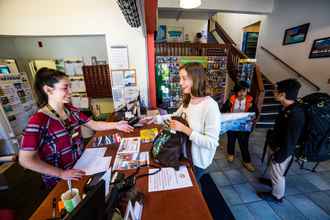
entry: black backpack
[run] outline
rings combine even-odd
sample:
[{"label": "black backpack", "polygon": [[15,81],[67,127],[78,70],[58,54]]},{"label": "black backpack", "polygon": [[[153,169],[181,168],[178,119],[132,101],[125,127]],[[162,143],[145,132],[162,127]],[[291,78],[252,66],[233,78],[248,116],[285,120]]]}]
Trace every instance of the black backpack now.
[{"label": "black backpack", "polygon": [[[190,164],[192,162],[191,158],[191,142],[186,134],[180,132],[172,133],[170,129],[165,127],[155,138],[153,142],[153,146],[151,150],[151,154],[154,160],[158,163],[164,166],[172,167],[178,170],[181,164],[181,160],[185,158],[189,160]],[[172,119],[180,122],[189,127],[186,117],[185,113],[182,113],[181,116],[173,116]]]},{"label": "black backpack", "polygon": [[299,100],[300,105],[304,108],[306,120],[305,121],[305,127],[301,142],[301,146],[296,150],[295,154],[297,158],[306,160],[312,162],[317,162],[324,161],[330,159],[330,96],[325,93],[315,93],[308,95]]}]

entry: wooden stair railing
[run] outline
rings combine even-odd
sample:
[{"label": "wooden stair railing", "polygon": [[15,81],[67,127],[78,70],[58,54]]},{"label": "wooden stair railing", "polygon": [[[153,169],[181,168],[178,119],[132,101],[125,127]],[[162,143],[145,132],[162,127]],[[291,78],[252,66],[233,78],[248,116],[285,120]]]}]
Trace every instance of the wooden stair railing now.
[{"label": "wooden stair railing", "polygon": [[157,43],[155,44],[156,52],[156,56],[207,56],[214,51],[220,51],[220,53],[224,53],[227,54],[228,52],[228,46],[224,44],[219,44],[215,43],[211,44],[201,43],[175,43],[170,42],[168,43]]},{"label": "wooden stair railing", "polygon": [[300,78],[307,82],[311,85],[318,91],[320,90],[320,87],[318,86],[314,83],[299,72],[288,64],[273,53],[269,50],[262,46],[260,48],[266,52],[270,55],[276,60],[278,61],[287,68],[296,74],[298,78]]},{"label": "wooden stair railing", "polygon": [[253,97],[254,98],[254,102],[257,107],[258,112],[260,113],[261,111],[262,105],[264,101],[265,92],[264,85],[262,77],[262,72],[261,74],[260,68],[258,64],[257,63],[255,69],[251,84],[250,93]]},{"label": "wooden stair railing", "polygon": [[[217,33],[221,39],[225,42],[229,49],[228,54],[228,64],[227,62],[228,73],[235,83],[237,82],[239,71],[239,65],[240,59],[248,59],[248,56],[246,55],[237,48],[235,43],[222,27],[215,19],[211,17],[209,21],[209,33]],[[255,103],[259,112],[261,112],[261,108],[263,103],[264,97],[264,84],[262,78],[262,74],[258,65],[257,64],[252,78],[250,94],[253,96]]]}]

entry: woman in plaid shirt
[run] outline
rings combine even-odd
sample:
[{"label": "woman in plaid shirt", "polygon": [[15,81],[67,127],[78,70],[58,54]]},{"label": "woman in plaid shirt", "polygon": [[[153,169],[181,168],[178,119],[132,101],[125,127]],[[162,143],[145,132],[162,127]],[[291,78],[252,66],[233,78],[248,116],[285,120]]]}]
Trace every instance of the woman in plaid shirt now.
[{"label": "woman in plaid shirt", "polygon": [[114,122],[97,122],[92,120],[70,104],[70,98],[71,94],[68,76],[62,72],[46,68],[42,68],[36,73],[35,80],[34,89],[38,99],[39,111],[30,117],[27,127],[24,131],[19,153],[19,161],[22,166],[28,169],[41,173],[44,181],[47,187],[52,187],[61,179],[68,180],[66,179],[78,180],[84,175],[83,171],[71,168],[83,152],[83,140],[81,134],[81,124],[97,131],[115,129],[130,133],[133,129],[126,121]]}]

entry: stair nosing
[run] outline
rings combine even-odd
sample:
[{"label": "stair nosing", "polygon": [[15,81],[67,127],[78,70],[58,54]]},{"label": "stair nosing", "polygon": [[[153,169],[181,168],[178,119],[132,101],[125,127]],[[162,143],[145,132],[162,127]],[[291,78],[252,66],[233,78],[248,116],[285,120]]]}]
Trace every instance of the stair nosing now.
[{"label": "stair nosing", "polygon": [[277,115],[280,113],[276,112],[261,112],[260,115]]},{"label": "stair nosing", "polygon": [[259,125],[257,124],[261,125],[259,124],[269,125],[273,125],[276,123],[274,122],[261,122],[259,121],[255,124]]},{"label": "stair nosing", "polygon": [[282,104],[263,104],[262,107],[276,106],[280,106]]}]

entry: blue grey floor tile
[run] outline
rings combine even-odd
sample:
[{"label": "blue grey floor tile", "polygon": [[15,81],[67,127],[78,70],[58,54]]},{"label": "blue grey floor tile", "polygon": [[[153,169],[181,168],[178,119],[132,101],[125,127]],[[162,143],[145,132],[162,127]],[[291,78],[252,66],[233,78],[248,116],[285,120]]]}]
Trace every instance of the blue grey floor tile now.
[{"label": "blue grey floor tile", "polygon": [[312,173],[304,175],[305,180],[306,179],[318,188],[320,189],[318,190],[330,190],[330,183],[326,181],[326,180],[322,178],[322,176],[317,173]]},{"label": "blue grey floor tile", "polygon": [[261,175],[261,172],[257,169],[256,171],[252,173],[244,168],[240,169],[240,172],[245,175],[245,176],[248,180],[248,181],[252,182],[250,181],[256,181],[258,177],[262,176]]},{"label": "blue grey floor tile", "polygon": [[325,181],[329,183],[330,181],[330,171],[326,171],[324,172],[318,172],[319,175],[322,176],[322,177]]},{"label": "blue grey floor tile", "polygon": [[325,220],[330,219],[330,218],[327,214],[327,213],[314,203],[308,198],[304,195],[300,194],[301,195],[288,196],[287,198],[291,203],[293,205],[309,219],[321,220]]},{"label": "blue grey floor tile", "polygon": [[286,181],[285,192],[285,196],[294,195],[302,193],[297,187],[297,184],[291,181]]},{"label": "blue grey floor tile", "polygon": [[330,214],[330,197],[327,193],[323,192],[316,192],[312,193],[309,193],[307,196],[316,204],[324,210],[328,214]]},{"label": "blue grey floor tile", "polygon": [[213,161],[209,167],[207,169],[208,174],[209,173],[218,171],[219,169],[217,165],[216,161]]},{"label": "blue grey floor tile", "polygon": [[302,220],[307,219],[298,209],[291,204],[288,200],[284,199],[282,203],[280,203],[268,202],[269,206],[273,209],[278,216],[285,220]]},{"label": "blue grey floor tile", "polygon": [[249,210],[245,205],[238,205],[230,207],[231,211],[233,214],[236,220],[255,220],[255,219]]},{"label": "blue grey floor tile", "polygon": [[258,201],[260,202],[255,202],[247,204],[246,205],[247,207],[255,218],[258,219],[276,220],[280,220],[280,219],[276,214],[273,209],[269,206],[267,202],[263,201]]},{"label": "blue grey floor tile", "polygon": [[253,181],[248,182],[253,186],[253,188],[257,191],[263,191],[263,192],[267,191],[271,191],[272,189],[272,188],[266,185],[259,183],[259,181],[257,180]]},{"label": "blue grey floor tile", "polygon": [[286,177],[286,181],[288,184],[292,184],[293,187],[294,185],[297,189],[298,190],[305,193],[319,191],[319,189],[313,184],[306,180],[303,176],[299,175],[293,175],[295,176],[290,176]]},{"label": "blue grey floor tile", "polygon": [[227,177],[232,184],[240,184],[248,181],[248,179],[237,169],[232,169],[230,170],[224,171],[225,176]]},{"label": "blue grey floor tile", "polygon": [[223,187],[219,188],[218,187],[219,191],[229,206],[231,205],[242,204],[243,202],[240,197],[238,193],[234,190],[232,186],[227,186]]},{"label": "blue grey floor tile", "polygon": [[223,173],[218,171],[219,172],[214,172],[210,173],[210,175],[212,178],[214,182],[217,186],[218,187],[222,187],[227,185],[231,185],[230,181],[228,179]]},{"label": "blue grey floor tile", "polygon": [[[211,165],[211,176],[229,207],[232,211],[236,219],[254,219],[258,220],[279,219],[287,220],[324,219],[329,219],[330,211],[330,160],[323,162],[318,166],[317,173],[312,173],[306,170],[302,170],[297,163],[293,163],[286,177],[286,199],[280,204],[261,200],[255,193],[255,191],[268,191],[272,188],[263,185],[258,182],[257,178],[261,176],[264,172],[265,164],[261,164],[260,158],[261,158],[266,133],[266,129],[256,129],[251,135],[249,148],[252,162],[255,166],[257,171],[252,174],[241,166],[241,153],[237,144],[235,151],[235,161],[229,164],[226,159],[227,154],[226,145],[227,138],[225,134],[221,139],[220,142],[223,149],[218,148],[215,159],[215,165]],[[314,165],[308,162],[305,167],[310,168]]]},{"label": "blue grey floor tile", "polygon": [[227,160],[225,159],[217,159],[219,160],[215,160],[217,164],[217,165],[221,170],[228,167],[229,166]]},{"label": "blue grey floor tile", "polygon": [[256,191],[255,190],[249,183],[244,183],[246,184],[233,185],[233,187],[238,193],[242,201],[245,203],[253,202],[261,200],[261,198],[260,198],[256,195]]}]

